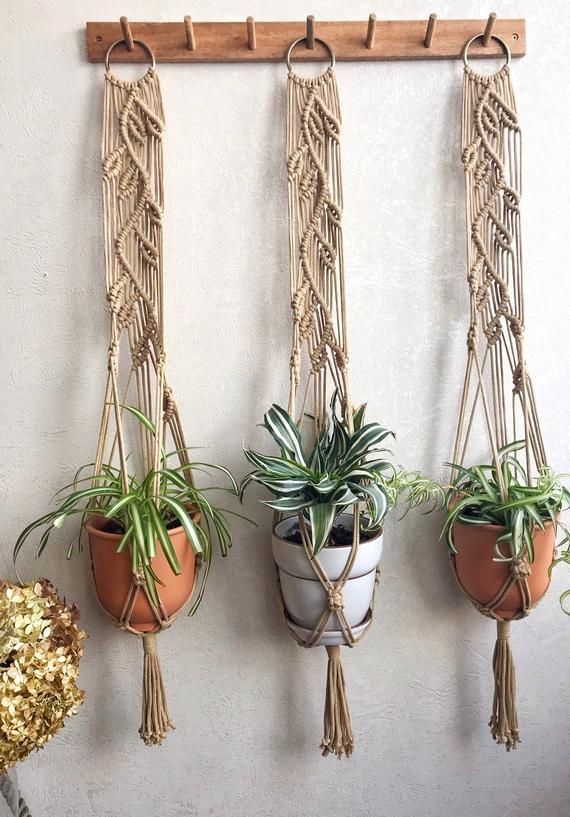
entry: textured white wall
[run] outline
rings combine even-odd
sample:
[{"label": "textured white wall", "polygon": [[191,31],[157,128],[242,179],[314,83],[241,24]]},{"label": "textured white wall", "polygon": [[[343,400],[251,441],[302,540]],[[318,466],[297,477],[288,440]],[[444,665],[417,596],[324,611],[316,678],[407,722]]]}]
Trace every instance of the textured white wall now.
[{"label": "textured white wall", "polygon": [[[318,756],[326,658],[320,651],[303,652],[290,640],[277,612],[269,542],[270,515],[252,500],[247,510],[260,522],[256,531],[239,525],[230,561],[217,560],[203,608],[193,621],[181,620],[159,640],[176,730],[162,748],[146,749],[137,737],[141,669],[140,644],[114,630],[94,602],[86,555],[67,564],[56,546],[34,570],[47,575],[81,606],[88,640],[80,678],[88,696],[79,714],[49,748],[20,767],[21,782],[34,815],[294,817],[332,814],[356,817],[476,817],[568,814],[568,626],[556,599],[568,578],[557,573],[551,595],[527,621],[514,626],[523,745],[510,756],[492,743],[486,725],[490,707],[493,625],[475,612],[454,586],[438,532],[441,519],[413,514],[388,524],[376,624],[360,647],[346,656],[345,665],[358,746],[349,763]],[[2,398],[0,494],[5,507],[0,566],[10,574],[9,554],[16,533],[94,451],[105,372],[106,333],[100,205],[99,152],[103,70],[85,59],[84,24],[87,19],[181,19],[186,12],[198,19],[300,19],[310,12],[322,19],[367,19],[371,3],[313,0],[194,1],[133,0],[123,5],[107,0],[2,0],[3,27],[0,50],[0,137],[2,169]],[[204,446],[208,457],[244,473],[240,442],[266,443],[256,424],[271,400],[285,401],[289,330],[284,146],[285,70],[281,65],[167,66],[160,68],[166,111],[166,269],[170,370],[192,443]],[[397,461],[438,474],[450,454],[465,353],[466,305],[462,173],[459,159],[460,63],[339,64],[337,68],[344,118],[345,239],[354,397],[370,402],[369,416],[398,431]],[[570,35],[567,2],[496,1],[498,15],[528,19],[528,56],[513,67],[524,132],[524,215],[529,363],[540,400],[546,442],[554,467],[568,469],[570,460],[568,336],[569,108]],[[491,9],[483,2],[385,2],[375,8],[384,18],[442,16],[484,17]]]}]

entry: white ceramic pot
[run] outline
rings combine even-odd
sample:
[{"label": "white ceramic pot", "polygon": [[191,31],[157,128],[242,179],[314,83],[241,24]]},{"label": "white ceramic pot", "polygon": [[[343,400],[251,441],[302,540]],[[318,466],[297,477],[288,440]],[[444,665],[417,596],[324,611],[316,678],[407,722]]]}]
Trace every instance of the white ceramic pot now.
[{"label": "white ceramic pot", "polygon": [[[284,519],[275,526],[272,539],[273,555],[279,569],[281,587],[285,605],[292,621],[300,627],[312,631],[328,604],[327,593],[313,571],[302,545],[289,541],[285,537],[297,524],[297,516]],[[343,591],[344,613],[351,628],[360,626],[367,617],[374,591],[375,573],[382,551],[383,536],[382,531],[378,536],[360,543],[356,557]],[[333,581],[338,579],[344,569],[351,552],[351,546],[324,547],[317,557],[328,577]],[[339,640],[326,643],[342,643],[344,640],[337,615],[333,614],[329,619],[325,629],[332,639],[337,632]],[[339,519],[347,529],[352,529],[353,515],[348,513],[340,515]]]}]

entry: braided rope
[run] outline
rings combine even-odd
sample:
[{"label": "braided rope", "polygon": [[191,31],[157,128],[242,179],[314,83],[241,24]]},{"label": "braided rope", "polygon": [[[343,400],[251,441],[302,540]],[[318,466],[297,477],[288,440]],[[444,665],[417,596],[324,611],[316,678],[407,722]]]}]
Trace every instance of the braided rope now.
[{"label": "braided rope", "polygon": [[[467,253],[470,318],[467,340],[468,356],[456,436],[453,462],[463,464],[477,408],[481,405],[502,499],[508,498],[497,451],[510,442],[523,438],[528,479],[532,479],[531,462],[539,469],[547,464],[531,380],[526,369],[524,350],[524,314],[520,209],[521,193],[521,136],[509,68],[505,65],[499,72],[484,77],[466,66],[464,75],[462,125],[462,154],[466,184]],[[509,750],[515,748],[520,740],[516,707],[515,669],[509,641],[511,623],[497,613],[513,588],[518,587],[521,607],[511,620],[525,618],[540,599],[533,599],[528,580],[532,569],[526,550],[522,557],[512,562],[503,583],[492,598],[484,603],[470,595],[461,582],[454,556],[450,560],[457,583],[478,611],[497,622],[497,638],[493,662],[495,690],[490,725],[492,737]],[[510,370],[511,380],[509,384],[504,374]]]},{"label": "braided rope", "polygon": [[[288,78],[287,149],[291,304],[293,329],[290,368],[289,414],[301,425],[309,401],[314,423],[315,436],[323,429],[331,390],[336,390],[349,433],[354,433],[353,410],[348,391],[348,354],[342,233],[342,181],[339,143],[341,120],[338,92],[334,71],[330,68],[317,79],[304,79],[290,69]],[[336,580],[329,579],[319,559],[312,555],[309,532],[301,513],[298,517],[303,546],[310,565],[326,596],[322,613],[309,636],[304,640],[293,630],[279,586],[279,595],[286,623],[298,644],[308,648],[319,644],[331,616],[337,616],[345,645],[353,647],[367,631],[372,620],[373,601],[360,636],[356,636],[345,614],[343,591],[355,561],[360,541],[360,510],[358,504],[354,508],[352,544],[345,566]],[[329,646],[323,741],[320,745],[324,755],[333,752],[337,757],[350,756],[355,746],[346,696],[346,688],[338,646]]]},{"label": "braided rope", "polygon": [[[486,429],[493,456],[497,460],[498,449],[515,439],[524,438],[529,478],[532,458],[538,468],[547,464],[533,391],[524,356],[524,316],[520,214],[521,184],[521,137],[509,69],[507,65],[495,74],[483,77],[466,67],[464,76],[462,133],[468,231],[468,280],[470,299],[470,321],[467,338],[468,357],[453,462],[463,463],[477,406],[481,403],[485,414]],[[506,383],[505,372],[511,370],[511,384]],[[498,468],[499,483],[503,493],[502,474]]]},{"label": "braided rope", "polygon": [[[134,404],[149,418],[156,433],[140,424],[140,462],[145,471],[160,469],[165,437],[169,432],[181,466],[189,465],[186,443],[176,402],[165,375],[166,355],[164,342],[162,233],[163,215],[163,174],[162,141],[164,120],[158,76],[151,67],[139,81],[123,83],[107,71],[105,79],[104,114],[102,146],[103,193],[107,299],[110,312],[110,334],[108,352],[108,376],[94,472],[100,475],[104,463],[118,459],[124,490],[129,489],[123,409],[126,403]],[[147,744],[160,743],[172,726],[168,712],[155,643],[155,634],[171,625],[176,615],[170,616],[162,603],[155,605],[150,597],[143,572],[135,571],[116,624],[122,629],[142,637],[144,650],[143,710],[140,733]],[[145,595],[156,623],[152,631],[142,634],[131,626],[130,619],[137,597],[142,591]],[[127,370],[121,357],[122,347],[128,352],[130,364]],[[191,469],[185,469],[184,478],[192,485]],[[197,559],[198,571],[202,560]]]}]

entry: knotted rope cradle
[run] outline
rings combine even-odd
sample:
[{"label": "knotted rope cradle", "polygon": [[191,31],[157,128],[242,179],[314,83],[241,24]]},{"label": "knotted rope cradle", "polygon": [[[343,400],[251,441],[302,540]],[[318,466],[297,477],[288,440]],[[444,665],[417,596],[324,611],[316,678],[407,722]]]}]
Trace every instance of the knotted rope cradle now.
[{"label": "knotted rope cradle", "polygon": [[[156,434],[141,424],[139,444],[141,463],[145,471],[161,469],[161,452],[169,432],[181,465],[188,465],[186,442],[177,405],[166,377],[166,356],[164,339],[163,288],[163,148],[164,115],[159,82],[151,49],[143,41],[137,41],[148,52],[152,64],[141,78],[135,81],[120,81],[110,70],[110,54],[122,40],[110,46],[106,61],[102,147],[104,232],[107,298],[110,314],[110,337],[108,351],[108,375],[94,473],[100,475],[104,463],[117,459],[125,491],[129,487],[123,409],[132,391],[136,396],[130,398],[154,425]],[[141,737],[147,745],[160,744],[173,725],[169,715],[156,644],[156,634],[173,624],[175,615],[169,616],[162,603],[157,607],[149,595],[143,574],[136,569],[116,625],[143,638],[144,659]],[[142,634],[131,626],[130,618],[137,596],[144,593],[157,623],[153,630]],[[188,482],[192,485],[190,469],[183,471]]]},{"label": "knotted rope cradle", "polygon": [[[288,411],[300,427],[307,408],[311,408],[315,436],[324,428],[330,393],[336,389],[349,433],[354,433],[353,408],[349,395],[345,284],[341,220],[343,204],[340,147],[341,114],[334,65],[334,53],[327,43],[317,38],[329,51],[331,64],[324,74],[315,78],[300,77],[291,66],[291,54],[296,45],[306,39],[301,38],[292,43],[288,51],[287,160],[291,303],[293,324]],[[353,512],[353,539],[348,559],[338,579],[331,581],[318,558],[312,555],[310,535],[301,513],[298,518],[303,547],[316,578],[324,589],[327,601],[313,631],[304,639],[296,631],[288,614],[279,588],[281,605],[286,622],[296,642],[307,649],[319,645],[331,616],[337,615],[345,646],[354,647],[372,622],[372,607],[356,636],[344,613],[343,591],[357,554],[360,538],[360,511],[357,504]],[[323,736],[321,747],[323,755],[349,756],[355,747],[339,645],[329,646]]]},{"label": "knotted rope cradle", "polygon": [[[529,480],[532,464],[537,469],[547,465],[532,383],[527,370],[524,352],[524,313],[520,208],[521,198],[521,133],[511,80],[509,48],[498,36],[507,58],[499,72],[487,75],[476,73],[468,63],[468,50],[475,37],[465,45],[462,120],[462,154],[466,187],[467,260],[470,303],[467,342],[468,354],[454,452],[453,463],[463,464],[478,406],[483,410],[486,431],[502,495],[505,489],[497,451],[514,440],[524,439],[524,452]],[[454,556],[451,560],[460,587],[479,611],[497,622],[497,639],[493,658],[494,686],[493,710],[489,724],[493,738],[510,750],[520,741],[516,707],[515,669],[509,640],[511,623],[497,613],[514,586],[520,593],[520,610],[512,619],[527,617],[534,605],[528,581],[532,568],[526,550],[522,557],[512,562],[508,577],[495,595],[484,605],[470,595],[460,582]]]}]

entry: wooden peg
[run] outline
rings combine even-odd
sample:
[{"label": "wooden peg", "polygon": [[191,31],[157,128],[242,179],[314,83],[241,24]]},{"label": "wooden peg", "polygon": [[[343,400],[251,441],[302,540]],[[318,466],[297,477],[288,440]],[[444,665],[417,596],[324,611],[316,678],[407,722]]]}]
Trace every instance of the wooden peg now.
[{"label": "wooden peg", "polygon": [[430,48],[432,43],[436,27],[437,19],[437,15],[433,12],[429,17],[424,40],[424,48]]},{"label": "wooden peg", "polygon": [[187,14],[184,18],[184,23],[186,36],[187,46],[188,50],[192,51],[196,50],[196,43],[192,21],[191,17]]},{"label": "wooden peg", "polygon": [[372,49],[374,45],[376,30],[376,16],[373,12],[369,16],[367,33],[366,42],[366,49]]},{"label": "wooden peg", "polygon": [[120,22],[121,26],[124,40],[128,51],[134,51],[134,41],[129,22],[126,16],[120,16]]},{"label": "wooden peg", "polygon": [[248,46],[249,50],[254,51],[256,50],[256,37],[255,22],[253,16],[248,16],[246,21],[247,25],[247,32]]},{"label": "wooden peg", "polygon": [[314,49],[315,38],[314,31],[314,25],[315,19],[313,15],[308,15],[306,23],[306,44],[308,49]]},{"label": "wooden peg", "polygon": [[483,36],[482,42],[483,46],[487,47],[490,43],[491,39],[497,16],[494,12],[489,15],[486,26]]}]

